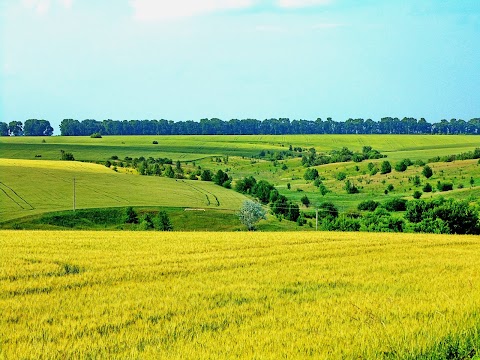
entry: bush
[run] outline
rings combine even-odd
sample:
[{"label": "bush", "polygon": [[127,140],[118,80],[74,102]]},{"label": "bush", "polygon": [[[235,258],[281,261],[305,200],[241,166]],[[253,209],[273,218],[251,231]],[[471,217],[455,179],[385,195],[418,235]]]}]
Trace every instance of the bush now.
[{"label": "bush", "polygon": [[206,169],[207,170],[203,170],[201,174],[201,180],[204,181],[212,181],[212,174],[210,170]]},{"label": "bush", "polygon": [[363,211],[374,211],[380,204],[379,202],[372,200],[366,200],[361,202],[360,202],[357,207],[358,210]]},{"label": "bush", "polygon": [[154,144],[156,144],[154,145],[158,144],[158,141],[155,140],[151,143]]},{"label": "bush", "polygon": [[433,170],[427,165],[425,165],[422,171],[422,173],[427,179],[431,177],[432,175],[433,177]]},{"label": "bush", "polygon": [[391,172],[392,170],[391,165],[389,161],[383,161],[381,165],[381,169],[380,170],[381,174],[386,174]]},{"label": "bush", "polygon": [[398,172],[402,172],[406,171],[407,167],[405,160],[403,160],[399,162],[395,165],[395,170]]},{"label": "bush", "polygon": [[453,184],[451,183],[443,183],[439,181],[437,183],[437,189],[440,191],[448,191],[453,190]]},{"label": "bush", "polygon": [[417,189],[413,194],[414,199],[420,199],[421,195],[422,197],[422,192],[418,191]]},{"label": "bush", "polygon": [[310,205],[310,201],[306,195],[305,195],[301,198],[301,202],[307,207]]},{"label": "bush", "polygon": [[319,213],[319,217],[327,217],[329,216],[334,218],[338,217],[339,214],[338,210],[335,205],[331,202],[326,201],[328,202],[323,202],[319,205],[318,209]]},{"label": "bush", "polygon": [[422,190],[424,191],[422,192],[432,192],[433,188],[432,187],[429,183],[426,183]]},{"label": "bush", "polygon": [[359,193],[359,189],[356,187],[354,183],[349,180],[348,179],[345,183],[345,190],[346,190],[348,194],[352,194]]},{"label": "bush", "polygon": [[125,209],[125,211],[124,222],[127,223],[133,224],[137,224],[138,222],[138,216],[133,207],[130,206]]},{"label": "bush", "polygon": [[342,181],[346,179],[347,175],[345,173],[341,172],[337,173],[335,176],[336,180]]},{"label": "bush", "polygon": [[89,136],[92,138],[102,138],[102,137],[101,133],[97,132],[93,133]]},{"label": "bush", "polygon": [[406,209],[407,200],[399,198],[393,198],[383,203],[383,207],[388,211],[405,211]]},{"label": "bush", "polygon": [[155,229],[161,231],[172,231],[173,229],[170,219],[165,211],[161,210],[162,211],[159,211],[156,217],[153,222]]},{"label": "bush", "polygon": [[314,168],[308,168],[304,174],[304,179],[308,181],[317,179],[319,176],[318,170]]},{"label": "bush", "polygon": [[65,150],[60,150],[61,154],[61,160],[69,161],[73,161],[75,160],[73,154],[68,152],[63,151]]}]

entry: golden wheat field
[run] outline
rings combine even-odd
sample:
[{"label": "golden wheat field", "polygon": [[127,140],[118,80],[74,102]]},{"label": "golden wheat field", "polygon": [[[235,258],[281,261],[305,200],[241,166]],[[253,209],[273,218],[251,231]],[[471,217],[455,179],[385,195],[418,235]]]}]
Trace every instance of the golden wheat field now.
[{"label": "golden wheat field", "polygon": [[256,359],[311,358],[317,359],[438,358],[446,351],[465,350],[471,358],[480,353],[480,238],[473,236],[349,233],[193,233],[0,231],[0,359],[126,358],[133,359],[211,359],[234,358]]}]

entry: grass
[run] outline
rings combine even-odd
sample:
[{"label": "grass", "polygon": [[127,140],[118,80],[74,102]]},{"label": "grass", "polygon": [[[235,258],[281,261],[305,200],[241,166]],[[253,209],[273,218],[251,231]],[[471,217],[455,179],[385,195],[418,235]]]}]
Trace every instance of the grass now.
[{"label": "grass", "polygon": [[474,236],[448,236],[403,234],[301,233],[193,233],[0,231],[0,358],[159,358],[172,359],[257,358],[268,359],[291,358],[340,359],[455,359],[472,358],[480,352],[480,265],[478,258],[480,239]]},{"label": "grass", "polygon": [[[307,182],[302,178],[305,171],[299,158],[283,160],[276,167],[272,161],[251,159],[262,150],[285,151],[289,146],[306,148],[315,147],[319,153],[345,146],[359,152],[363,146],[369,145],[387,155],[392,165],[404,158],[426,161],[433,157],[470,151],[478,146],[478,136],[412,135],[279,135],[219,136],[105,136],[99,140],[88,137],[0,137],[0,155],[12,160],[0,160],[0,222],[45,212],[65,210],[72,207],[72,180],[76,176],[78,193],[77,208],[91,208],[127,206],[198,207],[210,206],[214,209],[218,202],[213,195],[222,197],[219,208],[233,211],[238,209],[244,197],[208,183],[185,181],[174,182],[170,179],[127,175],[132,169],[117,168],[122,174],[115,173],[105,167],[71,162],[50,161],[59,158],[61,149],[73,153],[77,160],[92,161],[104,161],[114,155],[122,159],[126,156],[135,157],[165,157],[181,161],[186,173],[197,170],[199,166],[204,169],[227,171],[235,180],[252,175],[259,180],[264,179],[274,184],[281,193],[299,204],[302,197],[306,194],[314,207],[324,201],[332,201],[342,212],[355,210],[359,202],[370,199],[385,201],[393,197],[412,198],[414,191],[421,190],[427,181],[435,188],[437,181],[453,183],[454,191],[425,193],[421,197],[427,199],[433,196],[442,196],[478,202],[480,185],[480,167],[477,160],[470,160],[431,164],[435,176],[428,180],[421,175],[421,167],[411,166],[403,173],[394,171],[386,175],[370,175],[366,165],[371,161],[331,164],[317,167],[324,184],[330,192],[322,196],[312,182]],[[343,172],[360,190],[360,194],[348,195],[344,189],[344,181],[335,180],[338,172]],[[270,222],[266,229],[279,229],[292,230],[291,226]],[[422,185],[414,187],[410,178],[420,175]],[[387,185],[392,185],[394,190],[385,195]],[[382,159],[372,161],[379,167]],[[29,162],[22,159],[44,159]],[[474,185],[470,186],[470,178],[474,178]],[[159,145],[151,144],[155,140]]]},{"label": "grass", "polygon": [[[73,153],[77,160],[104,161],[113,155],[123,158],[127,156],[134,157],[168,157],[174,160],[189,161],[212,156],[244,156],[248,157],[256,155],[262,150],[287,150],[289,145],[307,148],[314,147],[319,151],[327,151],[345,146],[352,150],[360,151],[364,145],[368,145],[386,154],[394,161],[408,157],[414,159],[424,159],[439,155],[453,154],[471,150],[478,145],[478,137],[471,135],[448,136],[442,135],[242,135],[166,136],[152,136],[105,136],[100,139],[93,139],[89,137],[0,137],[0,157],[9,158],[35,159],[35,155],[41,155],[41,159],[56,160],[60,158],[60,150]],[[152,141],[158,141],[158,145],[154,145]]]},{"label": "grass", "polygon": [[228,190],[209,182],[182,180],[177,180],[161,177],[153,177],[139,176],[115,172],[101,165],[75,162],[22,160],[20,159],[0,159],[0,222],[47,212],[73,209],[73,178],[75,178],[76,194],[76,205],[77,209],[84,208],[117,207],[122,206],[147,206],[209,208],[231,210],[238,210],[245,197],[233,191]]}]

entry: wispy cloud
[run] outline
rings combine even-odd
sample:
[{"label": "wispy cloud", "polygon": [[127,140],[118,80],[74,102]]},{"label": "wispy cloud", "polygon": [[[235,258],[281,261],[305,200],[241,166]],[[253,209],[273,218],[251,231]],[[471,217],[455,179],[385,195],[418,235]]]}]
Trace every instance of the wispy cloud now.
[{"label": "wispy cloud", "polygon": [[59,6],[65,9],[70,9],[73,4],[73,0],[58,0],[54,1],[50,0],[22,0],[23,7],[40,15],[44,15],[48,13],[53,6]]},{"label": "wispy cloud", "polygon": [[130,0],[130,4],[134,10],[134,18],[141,21],[150,21],[166,19],[171,19],[201,15],[219,11],[224,11],[248,8],[254,6],[255,0]]},{"label": "wispy cloud", "polygon": [[277,5],[282,8],[290,9],[301,8],[316,6],[322,6],[329,5],[333,3],[333,0],[278,0]]}]

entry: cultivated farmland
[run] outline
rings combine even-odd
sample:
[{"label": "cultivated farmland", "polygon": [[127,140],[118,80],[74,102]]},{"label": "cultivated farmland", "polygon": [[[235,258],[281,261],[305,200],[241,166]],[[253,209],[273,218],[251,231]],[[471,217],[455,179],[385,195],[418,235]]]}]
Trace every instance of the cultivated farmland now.
[{"label": "cultivated farmland", "polygon": [[309,233],[235,233],[48,232],[0,231],[0,358],[174,358],[178,359],[259,358],[371,359],[446,358],[446,354],[455,354],[458,359],[478,354],[480,347],[480,264],[478,260],[480,241],[478,237],[399,234]]},{"label": "cultivated farmland", "polygon": [[215,185],[210,182],[204,182],[172,179],[161,177],[147,177],[115,172],[101,165],[67,161],[43,161],[12,159],[0,159],[0,220],[7,220],[52,211],[71,209],[73,205],[73,181],[75,177],[76,197],[76,208],[87,208],[131,206],[197,207],[215,209],[237,210],[245,197],[240,194]]}]

